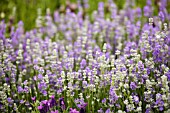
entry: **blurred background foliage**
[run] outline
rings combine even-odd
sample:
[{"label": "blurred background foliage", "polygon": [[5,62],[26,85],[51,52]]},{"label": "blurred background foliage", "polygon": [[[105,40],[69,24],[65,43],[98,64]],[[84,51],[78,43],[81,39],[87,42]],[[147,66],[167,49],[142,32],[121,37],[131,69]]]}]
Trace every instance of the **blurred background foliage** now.
[{"label": "blurred background foliage", "polygon": [[[47,7],[48,9],[49,7],[52,15],[55,10],[59,10],[60,12],[64,11],[66,7],[70,6],[70,4],[74,6],[76,5],[77,0],[0,0],[0,20],[5,19],[6,22],[11,21],[13,22],[11,23],[16,23],[21,20],[24,22],[24,26],[26,30],[29,30],[35,27],[35,22],[37,15],[37,9],[40,8],[41,8],[43,16],[44,15],[45,15]],[[96,11],[99,2],[103,2],[107,3],[108,0],[88,0],[89,4],[89,8],[87,9],[86,13],[91,14],[95,9]],[[146,0],[134,0],[136,4],[135,6],[138,6],[142,8],[145,6],[146,2]],[[124,5],[126,0],[114,0],[117,5],[119,9],[122,9]],[[170,0],[166,0],[168,1],[168,12],[170,12]],[[157,7],[157,6],[156,2],[160,0],[152,0],[155,6],[156,8]],[[154,9],[154,14],[157,14],[158,12],[157,8]]]}]

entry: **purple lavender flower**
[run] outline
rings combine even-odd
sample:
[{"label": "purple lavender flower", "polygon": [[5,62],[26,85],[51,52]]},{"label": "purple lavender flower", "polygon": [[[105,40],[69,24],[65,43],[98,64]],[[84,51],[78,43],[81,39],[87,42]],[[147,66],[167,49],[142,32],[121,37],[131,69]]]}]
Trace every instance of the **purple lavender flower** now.
[{"label": "purple lavender flower", "polygon": [[112,104],[116,103],[117,99],[118,101],[118,97],[116,93],[117,92],[115,92],[113,87],[111,87],[109,93],[109,100],[111,105],[114,105]]},{"label": "purple lavender flower", "polygon": [[158,110],[163,111],[164,109],[164,107],[162,106],[158,108],[160,109]]},{"label": "purple lavender flower", "polygon": [[87,87],[88,84],[87,81],[83,81],[82,84],[83,87]]},{"label": "purple lavender flower", "polygon": [[26,106],[30,106],[30,104],[27,100],[25,103]]},{"label": "purple lavender flower", "polygon": [[59,113],[59,111],[57,110],[53,111],[49,112],[51,113]]},{"label": "purple lavender flower", "polygon": [[64,97],[61,97],[59,100],[59,106],[61,107],[62,111],[66,109],[65,102],[64,101]]},{"label": "purple lavender flower", "polygon": [[150,113],[151,111],[150,107],[149,109],[148,107],[145,112],[146,113]]},{"label": "purple lavender flower", "polygon": [[88,103],[85,103],[81,105],[79,113],[87,113],[85,111],[87,104]]},{"label": "purple lavender flower", "polygon": [[141,72],[142,71],[144,70],[144,66],[142,62],[138,62],[138,68]]},{"label": "purple lavender flower", "polygon": [[0,110],[3,106],[3,105],[0,101]]},{"label": "purple lavender flower", "polygon": [[68,113],[78,113],[80,112],[75,109],[71,108],[70,107],[70,112]]},{"label": "purple lavender flower", "polygon": [[34,101],[36,101],[36,97],[34,96],[35,97],[31,97],[32,101],[36,102]]},{"label": "purple lavender flower", "polygon": [[83,58],[80,64],[80,68],[83,69],[86,65],[86,60],[84,59]]},{"label": "purple lavender flower", "polygon": [[155,103],[155,105],[157,105],[158,106],[160,111],[162,111],[164,108],[164,103],[162,99],[157,99]]},{"label": "purple lavender flower", "polygon": [[133,100],[137,105],[139,102],[139,97],[137,96],[133,96]]},{"label": "purple lavender flower", "polygon": [[38,106],[38,111],[39,109],[40,113],[46,113],[44,110],[43,106],[40,104],[40,106]]},{"label": "purple lavender flower", "polygon": [[165,16],[163,12],[161,11],[160,10],[159,15],[160,18],[163,22],[165,20]]},{"label": "purple lavender flower", "polygon": [[136,11],[138,17],[141,17],[142,16],[142,12],[141,8],[137,8]]},{"label": "purple lavender flower", "polygon": [[137,88],[136,83],[132,82],[130,83],[130,87],[133,91],[134,90]]},{"label": "purple lavender flower", "polygon": [[83,108],[81,108],[79,112],[80,113],[85,113],[85,109]]},{"label": "purple lavender flower", "polygon": [[50,111],[49,110],[49,105],[48,100],[43,100],[42,102],[41,100],[40,109],[42,104],[43,105],[42,110],[46,112]]},{"label": "purple lavender flower", "polygon": [[104,112],[102,108],[101,107],[98,111],[98,113],[103,113]]},{"label": "purple lavender flower", "polygon": [[12,97],[8,97],[7,99],[8,103],[12,103],[14,101],[10,98]]},{"label": "purple lavender flower", "polygon": [[110,108],[108,108],[105,113],[111,113],[111,112]]},{"label": "purple lavender flower", "polygon": [[22,93],[24,90],[21,86],[18,86],[18,93]]},{"label": "purple lavender flower", "polygon": [[44,79],[43,78],[42,74],[38,74],[38,79],[40,80]]},{"label": "purple lavender flower", "polygon": [[148,17],[151,16],[151,8],[149,6],[145,6],[144,9],[144,16]]},{"label": "purple lavender flower", "polygon": [[102,103],[105,103],[106,102],[106,98],[105,97],[102,101]]},{"label": "purple lavender flower", "polygon": [[57,105],[57,103],[54,96],[51,96],[51,99],[49,101],[51,109],[52,107]]},{"label": "purple lavender flower", "polygon": [[22,104],[26,102],[24,100],[20,100],[21,105]]},{"label": "purple lavender flower", "polygon": [[152,5],[152,0],[147,0],[147,5],[150,6]]}]

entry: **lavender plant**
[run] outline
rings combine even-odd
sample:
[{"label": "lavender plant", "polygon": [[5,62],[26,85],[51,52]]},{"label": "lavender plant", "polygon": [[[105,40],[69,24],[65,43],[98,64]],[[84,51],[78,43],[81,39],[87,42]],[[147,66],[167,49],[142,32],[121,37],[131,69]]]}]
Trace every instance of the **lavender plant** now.
[{"label": "lavender plant", "polygon": [[161,0],[160,2],[158,15],[153,15],[154,8],[152,4],[151,0],[147,0],[146,6],[142,9],[127,0],[124,8],[120,10],[112,0],[108,0],[108,12],[105,12],[105,4],[100,2],[98,6],[98,10],[91,15],[84,15],[84,10],[89,7],[87,0],[83,0],[85,4],[78,3],[78,13],[73,12],[68,8],[65,13],[54,12],[53,17],[48,8],[45,16],[41,15],[41,10],[38,10],[38,17],[36,21],[36,28],[29,31],[24,31],[24,24],[20,21],[16,27],[12,26],[9,34],[6,30],[6,23],[2,20],[0,24],[0,112],[5,113],[59,113],[124,113],[128,112],[133,113],[170,113],[170,56],[170,33],[169,29],[170,19],[170,15],[167,11],[166,0]]}]

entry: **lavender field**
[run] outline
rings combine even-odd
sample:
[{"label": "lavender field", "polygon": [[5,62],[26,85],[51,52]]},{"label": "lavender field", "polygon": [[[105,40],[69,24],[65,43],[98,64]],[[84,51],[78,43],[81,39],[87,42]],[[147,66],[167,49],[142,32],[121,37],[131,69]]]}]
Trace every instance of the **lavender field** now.
[{"label": "lavender field", "polygon": [[81,0],[77,0],[77,3],[68,7],[62,12],[58,10],[51,12],[50,9],[46,9],[46,14],[42,15],[42,10],[37,8],[37,15],[35,27],[30,30],[25,30],[24,25],[26,24],[22,20],[15,24],[10,24],[10,21],[0,20],[0,113],[170,113],[170,27],[170,23],[169,0],[146,0],[146,5],[142,8],[137,6],[133,0],[127,0],[120,10],[114,0],[109,0],[106,2],[99,2],[97,9],[90,14],[86,12],[89,7],[89,0],[84,0],[81,4]]}]

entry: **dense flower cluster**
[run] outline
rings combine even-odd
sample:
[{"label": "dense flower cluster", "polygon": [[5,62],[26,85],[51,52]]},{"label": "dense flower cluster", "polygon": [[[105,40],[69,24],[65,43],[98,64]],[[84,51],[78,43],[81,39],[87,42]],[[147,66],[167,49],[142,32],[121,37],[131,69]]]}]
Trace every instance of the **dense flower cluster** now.
[{"label": "dense flower cluster", "polygon": [[0,24],[0,112],[33,113],[87,113],[115,113],[136,112],[140,113],[161,112],[170,112],[170,37],[170,33],[168,26],[170,23],[170,14],[168,14],[166,7],[166,0],[160,0],[159,7],[159,11],[158,15],[153,15],[154,8],[152,4],[151,0],[147,0],[146,6],[142,9],[134,6],[133,1],[127,0],[124,8],[120,10],[112,0],[108,0],[107,14],[105,10],[105,4],[101,2],[98,5],[98,10],[93,12],[91,16],[84,14],[85,10],[89,7],[87,0],[83,0],[86,5],[82,5],[78,1],[78,11],[76,14],[67,8],[65,13],[60,13],[56,11],[53,19],[48,9],[46,16],[42,16],[39,10],[36,22],[36,28],[25,32],[23,27],[24,23],[19,22],[17,27],[13,26],[8,34],[6,30],[6,24],[2,20]]}]

